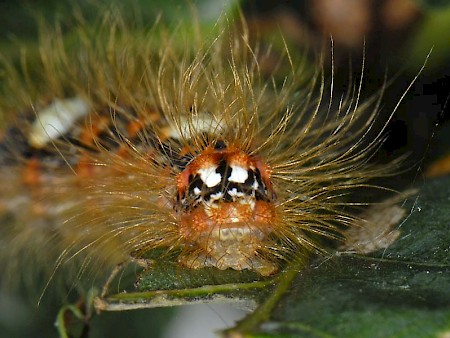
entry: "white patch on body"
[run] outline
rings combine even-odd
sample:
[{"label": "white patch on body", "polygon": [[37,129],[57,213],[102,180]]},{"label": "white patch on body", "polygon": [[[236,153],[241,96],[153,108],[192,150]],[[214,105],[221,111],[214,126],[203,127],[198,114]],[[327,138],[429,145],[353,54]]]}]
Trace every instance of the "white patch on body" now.
[{"label": "white patch on body", "polygon": [[172,122],[170,123],[171,127],[168,135],[170,138],[179,139],[190,139],[194,137],[200,133],[206,133],[217,134],[225,129],[222,121],[218,121],[212,116],[208,114],[202,113],[197,115],[187,116],[182,116],[176,123]]},{"label": "white patch on body", "polygon": [[61,99],[56,99],[47,107],[37,113],[38,115],[35,121],[33,122],[28,139],[30,144],[37,148],[42,148],[49,142],[63,135],[72,128],[73,125],[76,120],[88,114],[90,110],[90,103],[80,97],[73,97],[75,98]]}]

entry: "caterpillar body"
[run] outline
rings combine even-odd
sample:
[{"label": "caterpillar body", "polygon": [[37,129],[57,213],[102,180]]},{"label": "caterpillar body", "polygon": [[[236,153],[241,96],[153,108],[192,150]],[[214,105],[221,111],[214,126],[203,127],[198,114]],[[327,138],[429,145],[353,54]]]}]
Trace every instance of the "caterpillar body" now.
[{"label": "caterpillar body", "polygon": [[[326,88],[320,66],[314,71],[299,65],[286,49],[284,60],[289,66],[286,74],[280,75],[282,67],[276,67],[271,74],[263,73],[260,67],[271,55],[251,44],[245,31],[222,31],[192,53],[188,47],[195,39],[181,45],[175,34],[148,32],[140,35],[126,28],[121,20],[106,20],[94,34],[82,29],[76,53],[69,51],[61,37],[43,37],[37,86],[18,80],[17,73],[12,77],[11,94],[6,94],[1,101],[4,116],[16,115],[16,122],[4,130],[0,145],[0,178],[3,189],[0,199],[3,215],[12,215],[15,221],[3,230],[2,256],[7,258],[9,268],[24,264],[49,265],[56,269],[79,260],[83,269],[101,270],[133,257],[140,258],[154,250],[188,268],[249,269],[266,276],[276,273],[284,261],[322,250],[321,238],[341,238],[343,228],[353,226],[358,218],[351,208],[359,202],[345,196],[357,189],[370,187],[369,180],[392,173],[398,162],[383,166],[372,165],[369,160],[381,141],[381,133],[372,140],[366,140],[378,112],[379,95],[363,103],[359,102],[359,87],[333,104],[325,102]],[[155,37],[163,47],[155,48]]]}]

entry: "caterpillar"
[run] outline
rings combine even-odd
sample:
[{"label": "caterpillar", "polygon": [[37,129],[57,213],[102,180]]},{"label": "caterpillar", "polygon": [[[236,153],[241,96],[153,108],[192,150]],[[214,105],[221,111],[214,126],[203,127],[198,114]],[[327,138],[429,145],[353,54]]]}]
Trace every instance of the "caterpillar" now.
[{"label": "caterpillar", "polygon": [[172,33],[158,27],[144,32],[133,31],[119,18],[112,16],[104,19],[94,31],[80,29],[74,46],[67,47],[60,33],[42,34],[39,64],[31,71],[23,67],[22,74],[5,64],[10,75],[0,100],[2,116],[13,121],[5,128],[0,141],[0,177],[2,188],[0,207],[3,217],[12,217],[14,222],[3,223],[1,257],[11,275],[22,266],[50,266],[50,273],[72,265],[76,275],[88,269],[92,272],[106,271],[125,260],[145,258],[152,251],[189,269],[213,268],[218,269],[250,270],[264,276],[276,274],[285,261],[327,251],[322,239],[344,239],[344,229],[358,224],[357,202],[350,194],[358,189],[373,188],[370,182],[374,178],[393,175],[401,161],[376,166],[370,160],[382,140],[382,131],[370,138],[381,100],[381,92],[364,102],[359,101],[362,80],[338,100],[333,97],[333,88],[328,89],[322,67],[298,60],[286,49],[271,72],[262,71],[262,65],[271,61],[270,51],[252,43],[246,30],[234,30],[231,24],[217,25],[215,35],[205,39],[198,34],[184,43],[180,29]]}]

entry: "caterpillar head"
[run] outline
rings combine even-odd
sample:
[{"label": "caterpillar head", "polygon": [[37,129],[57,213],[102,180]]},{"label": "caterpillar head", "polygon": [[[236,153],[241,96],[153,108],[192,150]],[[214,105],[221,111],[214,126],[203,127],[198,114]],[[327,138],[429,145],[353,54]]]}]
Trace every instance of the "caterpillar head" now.
[{"label": "caterpillar head", "polygon": [[186,256],[181,259],[182,263],[190,267],[213,266],[222,269],[231,268],[239,270],[250,268],[258,271],[263,275],[273,273],[277,268],[274,264],[258,256],[258,250],[265,239],[269,236],[276,221],[275,203],[276,198],[270,177],[271,171],[268,165],[257,157],[248,154],[233,145],[228,146],[225,142],[219,140],[213,145],[208,147],[187,166],[177,177],[177,194],[176,207],[180,234],[190,246],[198,248],[202,253]]}]

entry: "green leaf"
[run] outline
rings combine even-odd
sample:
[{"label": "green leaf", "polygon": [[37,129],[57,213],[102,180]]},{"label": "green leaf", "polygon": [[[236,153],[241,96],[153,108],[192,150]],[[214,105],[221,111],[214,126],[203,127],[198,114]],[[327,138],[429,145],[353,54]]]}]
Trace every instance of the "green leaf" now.
[{"label": "green leaf", "polygon": [[130,292],[111,295],[103,299],[97,298],[95,307],[100,310],[118,311],[131,309],[161,307],[210,302],[237,302],[248,308],[254,308],[256,303],[267,294],[274,282],[274,278],[263,277],[253,272],[229,270],[221,271],[214,268],[206,268],[198,270],[187,269],[174,262],[163,261],[153,265],[147,270],[142,273],[137,282],[139,292]]},{"label": "green leaf", "polygon": [[276,277],[263,278],[249,272],[221,271],[210,269],[191,271],[166,263],[157,264],[142,275],[139,282],[140,292],[112,295],[106,299],[111,310],[172,305],[226,300],[242,304],[242,300],[259,304],[256,310],[234,328],[226,332],[229,336],[238,333],[252,337],[432,337],[450,333],[450,233],[449,229],[450,211],[448,202],[450,194],[450,178],[427,182],[417,195],[410,198],[403,207],[410,211],[409,215],[397,228],[402,232],[399,238],[390,248],[368,255],[336,254],[332,259],[318,260],[306,268],[302,262],[293,262]]},{"label": "green leaf", "polygon": [[422,5],[431,9],[437,9],[448,6],[450,5],[450,1],[448,0],[416,0],[418,3]]},{"label": "green leaf", "polygon": [[429,182],[423,187],[417,197],[411,198],[405,206],[412,211],[409,216],[399,227],[402,236],[388,249],[370,256],[340,255],[331,260],[304,270],[293,280],[291,288],[273,310],[267,321],[252,328],[251,333],[256,336],[285,337],[425,337],[439,336],[450,333],[450,233],[449,229],[450,211],[449,207],[450,179]]},{"label": "green leaf", "polygon": [[447,6],[441,6],[438,8],[437,3],[433,8],[434,10],[430,11],[425,15],[422,23],[420,29],[418,29],[413,39],[408,43],[408,47],[405,51],[403,60],[412,60],[415,64],[419,64],[424,60],[426,55],[432,50],[431,59],[427,66],[426,72],[430,73],[432,70],[444,73],[440,76],[446,75],[446,71],[441,70],[447,65],[450,54],[449,34],[448,34],[450,27],[450,10],[449,1],[442,1],[442,4],[446,3]]}]

